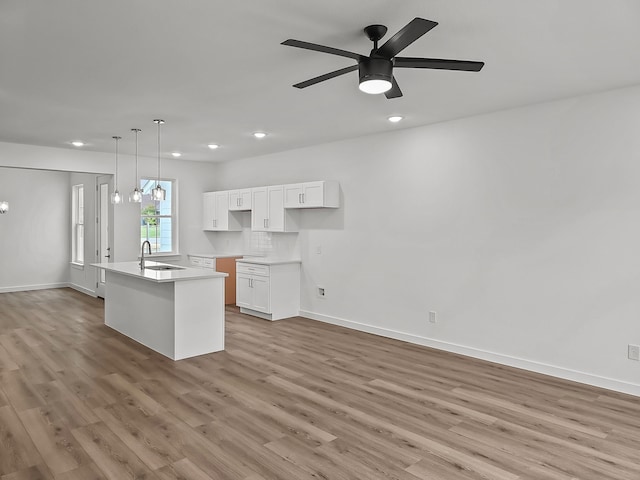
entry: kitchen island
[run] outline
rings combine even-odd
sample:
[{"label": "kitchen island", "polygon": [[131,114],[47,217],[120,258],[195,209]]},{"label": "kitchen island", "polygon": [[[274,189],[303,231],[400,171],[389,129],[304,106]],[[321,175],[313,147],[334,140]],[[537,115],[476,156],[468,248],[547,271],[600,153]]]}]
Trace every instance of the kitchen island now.
[{"label": "kitchen island", "polygon": [[[172,266],[147,260],[145,269],[141,270],[137,262],[98,263],[92,265],[106,271],[105,317],[106,325],[165,356],[177,360],[224,350],[225,313],[224,308],[224,281],[227,274],[210,270]],[[166,270],[155,270],[155,268],[171,268]]]}]

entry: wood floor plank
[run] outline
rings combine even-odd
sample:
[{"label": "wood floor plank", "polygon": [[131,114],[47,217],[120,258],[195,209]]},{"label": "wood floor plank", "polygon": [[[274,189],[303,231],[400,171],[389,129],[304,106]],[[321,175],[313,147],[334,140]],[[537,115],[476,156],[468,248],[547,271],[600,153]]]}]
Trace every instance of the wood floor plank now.
[{"label": "wood floor plank", "polygon": [[42,465],[37,465],[14,473],[6,475],[0,477],[1,480],[54,480],[53,475],[49,471],[46,466]]},{"label": "wood floor plank", "polygon": [[55,480],[105,480],[106,478],[98,467],[92,462],[91,463],[78,467],[77,469],[62,473],[55,476]]},{"label": "wood floor plank", "polygon": [[236,307],[226,308],[226,351],[173,362],[104,326],[104,302],[67,288],[0,294],[0,480],[103,480],[136,478],[171,480],[394,480],[640,480],[640,398],[300,318],[271,322],[240,314]]},{"label": "wood floor plank", "polygon": [[88,426],[79,428],[72,431],[73,436],[100,469],[108,480],[118,480],[130,478],[135,479],[152,479],[157,478],[147,466],[103,423],[99,422]]},{"label": "wood floor plank", "polygon": [[10,405],[0,407],[0,475],[4,475],[18,472],[43,463],[43,460],[25,429],[16,413]]},{"label": "wood floor plank", "polygon": [[186,458],[175,462],[160,469],[156,473],[161,480],[216,480],[216,479],[208,475],[200,469],[188,459]]},{"label": "wood floor plank", "polygon": [[119,405],[113,405],[108,407],[95,409],[94,412],[125,445],[153,471],[184,458],[175,448],[162,437],[155,435],[144,427],[144,422],[137,421],[136,411]]},{"label": "wood floor plank", "polygon": [[87,462],[87,457],[84,451],[80,448],[63,421],[58,417],[50,407],[41,407],[19,412],[19,417],[45,463],[53,474],[61,473],[78,468],[82,464]]}]

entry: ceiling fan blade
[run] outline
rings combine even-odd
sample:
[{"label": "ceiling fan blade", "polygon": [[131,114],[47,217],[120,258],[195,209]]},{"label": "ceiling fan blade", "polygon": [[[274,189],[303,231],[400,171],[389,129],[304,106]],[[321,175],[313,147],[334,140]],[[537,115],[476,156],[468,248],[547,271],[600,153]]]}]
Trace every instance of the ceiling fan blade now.
[{"label": "ceiling fan blade", "polygon": [[460,60],[439,59],[425,58],[399,57],[394,58],[394,67],[405,68],[415,68],[436,69],[453,70],[477,72],[483,68],[484,62]]},{"label": "ceiling fan blade", "polygon": [[401,51],[433,28],[439,24],[436,22],[416,17],[381,46],[376,50],[376,54],[389,59],[395,56]]},{"label": "ceiling fan blade", "polygon": [[294,85],[292,86],[301,89],[321,82],[330,79],[353,71],[358,70],[358,64],[351,66],[334,71],[311,79]]},{"label": "ceiling fan blade", "polygon": [[403,96],[402,92],[395,78],[396,77],[392,77],[392,88],[386,92],[385,93],[386,98],[388,99],[397,98]]},{"label": "ceiling fan blade", "polygon": [[283,41],[281,45],[285,45],[305,49],[331,54],[354,59],[360,61],[361,55],[356,53],[334,48],[330,47],[307,42],[291,39]]}]

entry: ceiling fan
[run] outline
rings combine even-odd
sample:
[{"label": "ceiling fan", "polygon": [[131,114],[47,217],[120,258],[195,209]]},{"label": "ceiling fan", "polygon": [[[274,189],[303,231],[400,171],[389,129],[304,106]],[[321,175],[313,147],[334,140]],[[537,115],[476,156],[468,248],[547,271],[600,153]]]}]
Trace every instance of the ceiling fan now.
[{"label": "ceiling fan", "polygon": [[378,41],[387,33],[387,28],[383,25],[371,25],[364,28],[364,32],[374,44],[369,56],[317,44],[291,39],[286,40],[281,44],[349,58],[357,60],[357,64],[347,67],[292,85],[301,89],[359,69],[359,88],[364,92],[372,94],[384,93],[388,99],[401,97],[402,93],[393,74],[393,68],[415,68],[455,70],[478,72],[483,68],[484,62],[442,59],[405,57],[395,56],[423,35],[435,27],[439,23],[421,18],[415,18],[382,45],[378,48]]}]

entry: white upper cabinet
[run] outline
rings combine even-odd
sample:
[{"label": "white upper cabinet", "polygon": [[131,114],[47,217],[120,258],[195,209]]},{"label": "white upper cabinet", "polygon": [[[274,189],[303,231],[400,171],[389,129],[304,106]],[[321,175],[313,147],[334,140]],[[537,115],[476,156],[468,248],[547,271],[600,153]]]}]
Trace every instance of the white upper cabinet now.
[{"label": "white upper cabinet", "polygon": [[251,227],[253,231],[278,232],[294,232],[298,231],[298,226],[297,215],[293,212],[288,212],[284,207],[284,186],[269,186],[267,187],[260,187],[252,189],[252,202]]},{"label": "white upper cabinet", "polygon": [[215,192],[205,192],[203,195],[203,230],[213,230],[214,225],[215,211]]},{"label": "white upper cabinet", "polygon": [[241,231],[242,227],[240,219],[230,212],[229,207],[229,191],[222,191],[220,192],[207,192],[203,194],[203,229],[207,231]]},{"label": "white upper cabinet", "polygon": [[247,189],[233,190],[229,191],[229,210],[234,211],[246,211],[252,209],[252,200],[251,189]]},{"label": "white upper cabinet", "polygon": [[284,185],[284,207],[288,209],[301,208],[339,208],[339,184],[334,181],[315,181],[296,184]]}]

